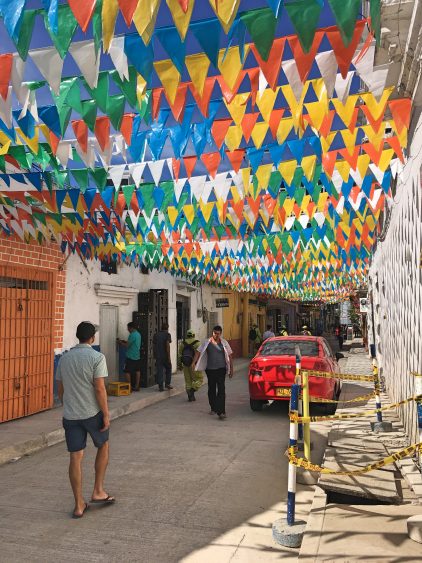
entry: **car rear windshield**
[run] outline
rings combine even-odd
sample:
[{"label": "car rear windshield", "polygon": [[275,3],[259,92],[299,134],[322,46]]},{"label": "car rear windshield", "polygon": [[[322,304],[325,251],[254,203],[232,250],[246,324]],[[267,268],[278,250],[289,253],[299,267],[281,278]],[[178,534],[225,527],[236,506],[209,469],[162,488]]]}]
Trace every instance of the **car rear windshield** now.
[{"label": "car rear windshield", "polygon": [[260,354],[262,356],[294,355],[296,346],[298,346],[302,356],[310,356],[314,357],[319,355],[318,341],[294,340],[273,340],[263,344]]}]

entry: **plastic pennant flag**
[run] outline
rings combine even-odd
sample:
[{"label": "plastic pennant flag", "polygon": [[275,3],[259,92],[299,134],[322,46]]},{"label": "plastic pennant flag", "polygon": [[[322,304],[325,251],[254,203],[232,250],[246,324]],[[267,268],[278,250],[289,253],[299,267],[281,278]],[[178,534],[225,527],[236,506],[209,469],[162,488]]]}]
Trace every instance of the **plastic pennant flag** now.
[{"label": "plastic pennant flag", "polygon": [[180,82],[181,76],[179,72],[170,59],[166,59],[168,60],[163,60],[154,62],[154,67],[157,74],[163,86],[165,94],[168,99],[170,104],[174,103],[176,96],[178,87]]},{"label": "plastic pennant flag", "polygon": [[25,10],[26,0],[0,0],[0,14],[2,17],[4,24],[9,35],[15,42],[19,36],[20,31]]},{"label": "plastic pennant flag", "polygon": [[118,0],[120,10],[126,23],[127,27],[130,27],[133,19],[134,14],[138,4],[138,0]]},{"label": "plastic pennant flag", "polygon": [[119,74],[121,80],[129,80],[129,76],[128,63],[127,57],[124,51],[124,43],[125,39],[123,35],[112,39],[109,50],[109,54],[116,69]]},{"label": "plastic pennant flag", "polygon": [[114,36],[115,24],[119,9],[118,0],[102,0],[102,24],[103,46],[104,52],[108,52],[110,47],[111,42]]},{"label": "plastic pennant flag", "polygon": [[77,64],[81,72],[90,88],[96,88],[98,79],[100,60],[100,56],[96,53],[94,41],[88,40],[86,41],[72,43],[69,48],[69,51]]},{"label": "plastic pennant flag", "polygon": [[327,29],[325,32],[328,39],[334,51],[338,64],[340,72],[343,78],[346,78],[352,60],[366,24],[366,20],[360,20],[356,22],[352,39],[347,48],[344,45],[342,40],[340,31],[335,27]]},{"label": "plastic pennant flag", "polygon": [[[238,46],[228,48],[227,53],[220,49],[218,67],[224,79],[231,90],[233,90],[240,73],[243,67],[243,63],[241,59]],[[245,55],[246,57],[249,50],[249,45],[245,45]]]},{"label": "plastic pennant flag", "polygon": [[176,27],[183,42],[185,39],[186,35],[190,22],[194,5],[194,0],[190,0],[186,11],[185,12],[179,3],[178,0],[165,0],[168,6],[171,13]]},{"label": "plastic pennant flag", "polygon": [[54,46],[38,49],[30,52],[31,57],[38,69],[50,86],[54,93],[59,94],[63,65],[63,60]]},{"label": "plastic pennant flag", "polygon": [[209,61],[213,64],[216,69],[218,68],[218,64],[220,45],[220,39],[221,27],[217,19],[211,19],[191,23],[190,28],[199,44],[202,48]]},{"label": "plastic pennant flag", "polygon": [[146,46],[149,44],[153,34],[161,0],[138,0],[138,4],[133,16],[133,22],[139,34],[142,38]]},{"label": "plastic pennant flag", "polygon": [[172,28],[164,28],[156,31],[155,34],[159,39],[162,45],[170,57],[171,60],[181,75],[183,71],[185,62],[185,45],[181,40],[179,35],[176,29]]},{"label": "plastic pennant flag", "polygon": [[226,34],[230,31],[229,30],[232,25],[237,13],[240,4],[240,0],[220,1],[222,0],[209,0],[210,5],[216,14]]},{"label": "plastic pennant flag", "polygon": [[329,98],[333,97],[333,93],[336,81],[337,71],[337,62],[333,51],[331,49],[330,51],[326,51],[316,54],[315,60],[325,84],[327,92]]},{"label": "plastic pennant flag", "polygon": [[153,67],[154,52],[152,44],[146,46],[142,38],[134,34],[134,35],[125,35],[124,47],[125,53],[128,59],[147,82],[151,81],[150,80]]},{"label": "plastic pennant flag", "polygon": [[312,44],[308,52],[305,53],[297,36],[292,36],[288,38],[289,45],[293,53],[299,75],[303,84],[305,82],[308,76],[324,35],[324,31],[317,31],[314,36]]},{"label": "plastic pennant flag", "polygon": [[298,0],[295,2],[290,2],[284,5],[284,6],[293,25],[305,53],[309,52],[311,48],[315,33],[319,20],[322,8],[322,5],[316,0]]},{"label": "plastic pennant flag", "polygon": [[[58,5],[56,0],[52,0],[51,6],[56,3],[56,7],[53,11],[50,7],[48,14],[44,12],[44,19],[47,30],[61,58],[63,59],[67,53],[74,34],[78,25],[78,24],[69,5],[63,4]],[[57,20],[54,18],[57,23],[57,30],[52,28],[50,22],[50,15],[56,13],[57,9]]]},{"label": "plastic pennant flag", "polygon": [[276,87],[280,70],[286,39],[285,37],[275,39],[268,57],[268,60],[264,61],[261,57],[255,46],[252,43],[251,49],[258,64],[270,87],[274,90]]},{"label": "plastic pennant flag", "polygon": [[207,77],[208,73],[210,62],[207,56],[201,52],[197,54],[190,55],[185,58],[185,63],[194,87],[198,93],[200,97],[202,97],[205,81]]},{"label": "plastic pennant flag", "polygon": [[277,19],[270,8],[262,8],[257,10],[251,10],[240,14],[240,18],[248,30],[256,49],[263,61],[267,61],[269,57],[275,34],[277,23]]},{"label": "plastic pennant flag", "polygon": [[93,15],[96,3],[96,0],[85,0],[82,2],[79,0],[68,0],[68,3],[77,21],[83,32],[87,32],[86,31]]}]

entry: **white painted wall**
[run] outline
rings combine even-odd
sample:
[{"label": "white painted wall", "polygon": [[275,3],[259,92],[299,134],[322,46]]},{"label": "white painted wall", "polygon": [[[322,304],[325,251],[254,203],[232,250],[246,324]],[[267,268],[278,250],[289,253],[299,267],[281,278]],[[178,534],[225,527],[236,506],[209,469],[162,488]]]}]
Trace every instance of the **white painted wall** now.
[{"label": "white painted wall", "polygon": [[[374,312],[375,341],[380,369],[380,374],[384,376],[388,393],[393,401],[399,401],[415,394],[414,377],[409,373],[413,371],[422,372],[422,335],[421,244],[422,197],[421,191],[422,141],[422,116],[416,127],[409,153],[409,159],[398,175],[396,196],[389,203],[391,211],[390,221],[384,240],[379,241],[370,269],[369,293],[372,297]],[[415,404],[411,402],[398,410],[410,439],[417,442],[417,421]],[[370,344],[373,340],[372,326],[370,322],[368,333]],[[367,319],[371,321],[371,309]]]},{"label": "white painted wall", "polygon": [[[119,305],[119,338],[127,338],[127,323],[132,320],[132,312],[137,310],[137,293],[147,291],[151,289],[167,289],[169,298],[169,328],[172,338],[172,362],[174,369],[176,365],[176,294],[190,298],[191,327],[195,332],[198,339],[207,338],[207,325],[197,314],[197,310],[201,308],[201,292],[199,288],[189,292],[186,288],[177,288],[177,280],[169,274],[156,271],[151,272],[147,275],[141,274],[139,268],[125,265],[118,265],[118,275],[101,272],[101,266],[99,261],[86,261],[86,268],[79,257],[71,254],[66,264],[66,288],[65,299],[63,348],[54,352],[59,353],[73,346],[77,342],[75,334],[77,325],[82,321],[87,320],[99,325],[99,316],[100,304]],[[210,311],[216,311],[210,286],[202,286],[203,307]],[[116,287],[116,296],[110,297],[99,297],[95,290],[95,284],[103,284]],[[128,299],[126,304],[122,304],[119,295],[119,287],[123,290],[132,289],[137,291]],[[96,343],[100,343],[98,334]]]}]

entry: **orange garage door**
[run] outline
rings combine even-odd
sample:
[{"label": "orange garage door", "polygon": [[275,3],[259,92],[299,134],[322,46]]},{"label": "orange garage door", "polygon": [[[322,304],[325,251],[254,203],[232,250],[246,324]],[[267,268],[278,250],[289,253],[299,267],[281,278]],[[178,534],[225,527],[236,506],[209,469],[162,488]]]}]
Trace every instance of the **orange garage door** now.
[{"label": "orange garage door", "polygon": [[38,269],[0,265],[0,423],[51,408],[53,399],[53,313],[54,273]]}]

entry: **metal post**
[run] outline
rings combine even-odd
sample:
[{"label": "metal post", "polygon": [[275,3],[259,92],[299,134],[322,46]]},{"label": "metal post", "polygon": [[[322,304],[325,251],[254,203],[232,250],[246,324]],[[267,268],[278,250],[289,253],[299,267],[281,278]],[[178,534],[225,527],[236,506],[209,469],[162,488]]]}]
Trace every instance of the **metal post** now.
[{"label": "metal post", "polygon": [[[309,400],[309,379],[308,372],[304,371],[302,373],[302,384],[303,406],[303,417],[310,417]],[[304,445],[304,457],[309,461],[311,461],[311,449],[310,426],[310,422],[305,422],[307,423],[303,423]]]},{"label": "metal post", "polygon": [[[295,520],[295,505],[296,483],[296,476],[297,470],[296,466],[289,462],[288,473],[288,487],[287,510],[287,522],[290,526],[294,524]],[[290,409],[290,414],[298,414],[298,404],[300,389],[300,385],[294,383],[291,388]],[[297,447],[298,429],[298,423],[290,420],[289,441],[289,447]]]},{"label": "metal post", "polygon": [[[295,383],[300,385],[302,384],[301,375],[301,354],[299,346],[295,346],[296,368],[296,372]],[[298,428],[298,440],[303,443],[303,427],[302,423],[299,423]],[[302,399],[299,395],[298,406],[298,410],[299,416],[303,416],[303,408]]]},{"label": "metal post", "polygon": [[[371,422],[371,427],[373,431],[378,432],[391,432],[393,429],[391,421],[384,421],[382,416],[382,412],[377,412],[377,422]],[[376,406],[377,409],[381,409],[381,401],[380,394],[381,392],[379,376],[378,367],[374,358],[373,363],[373,369],[374,383]]]}]

